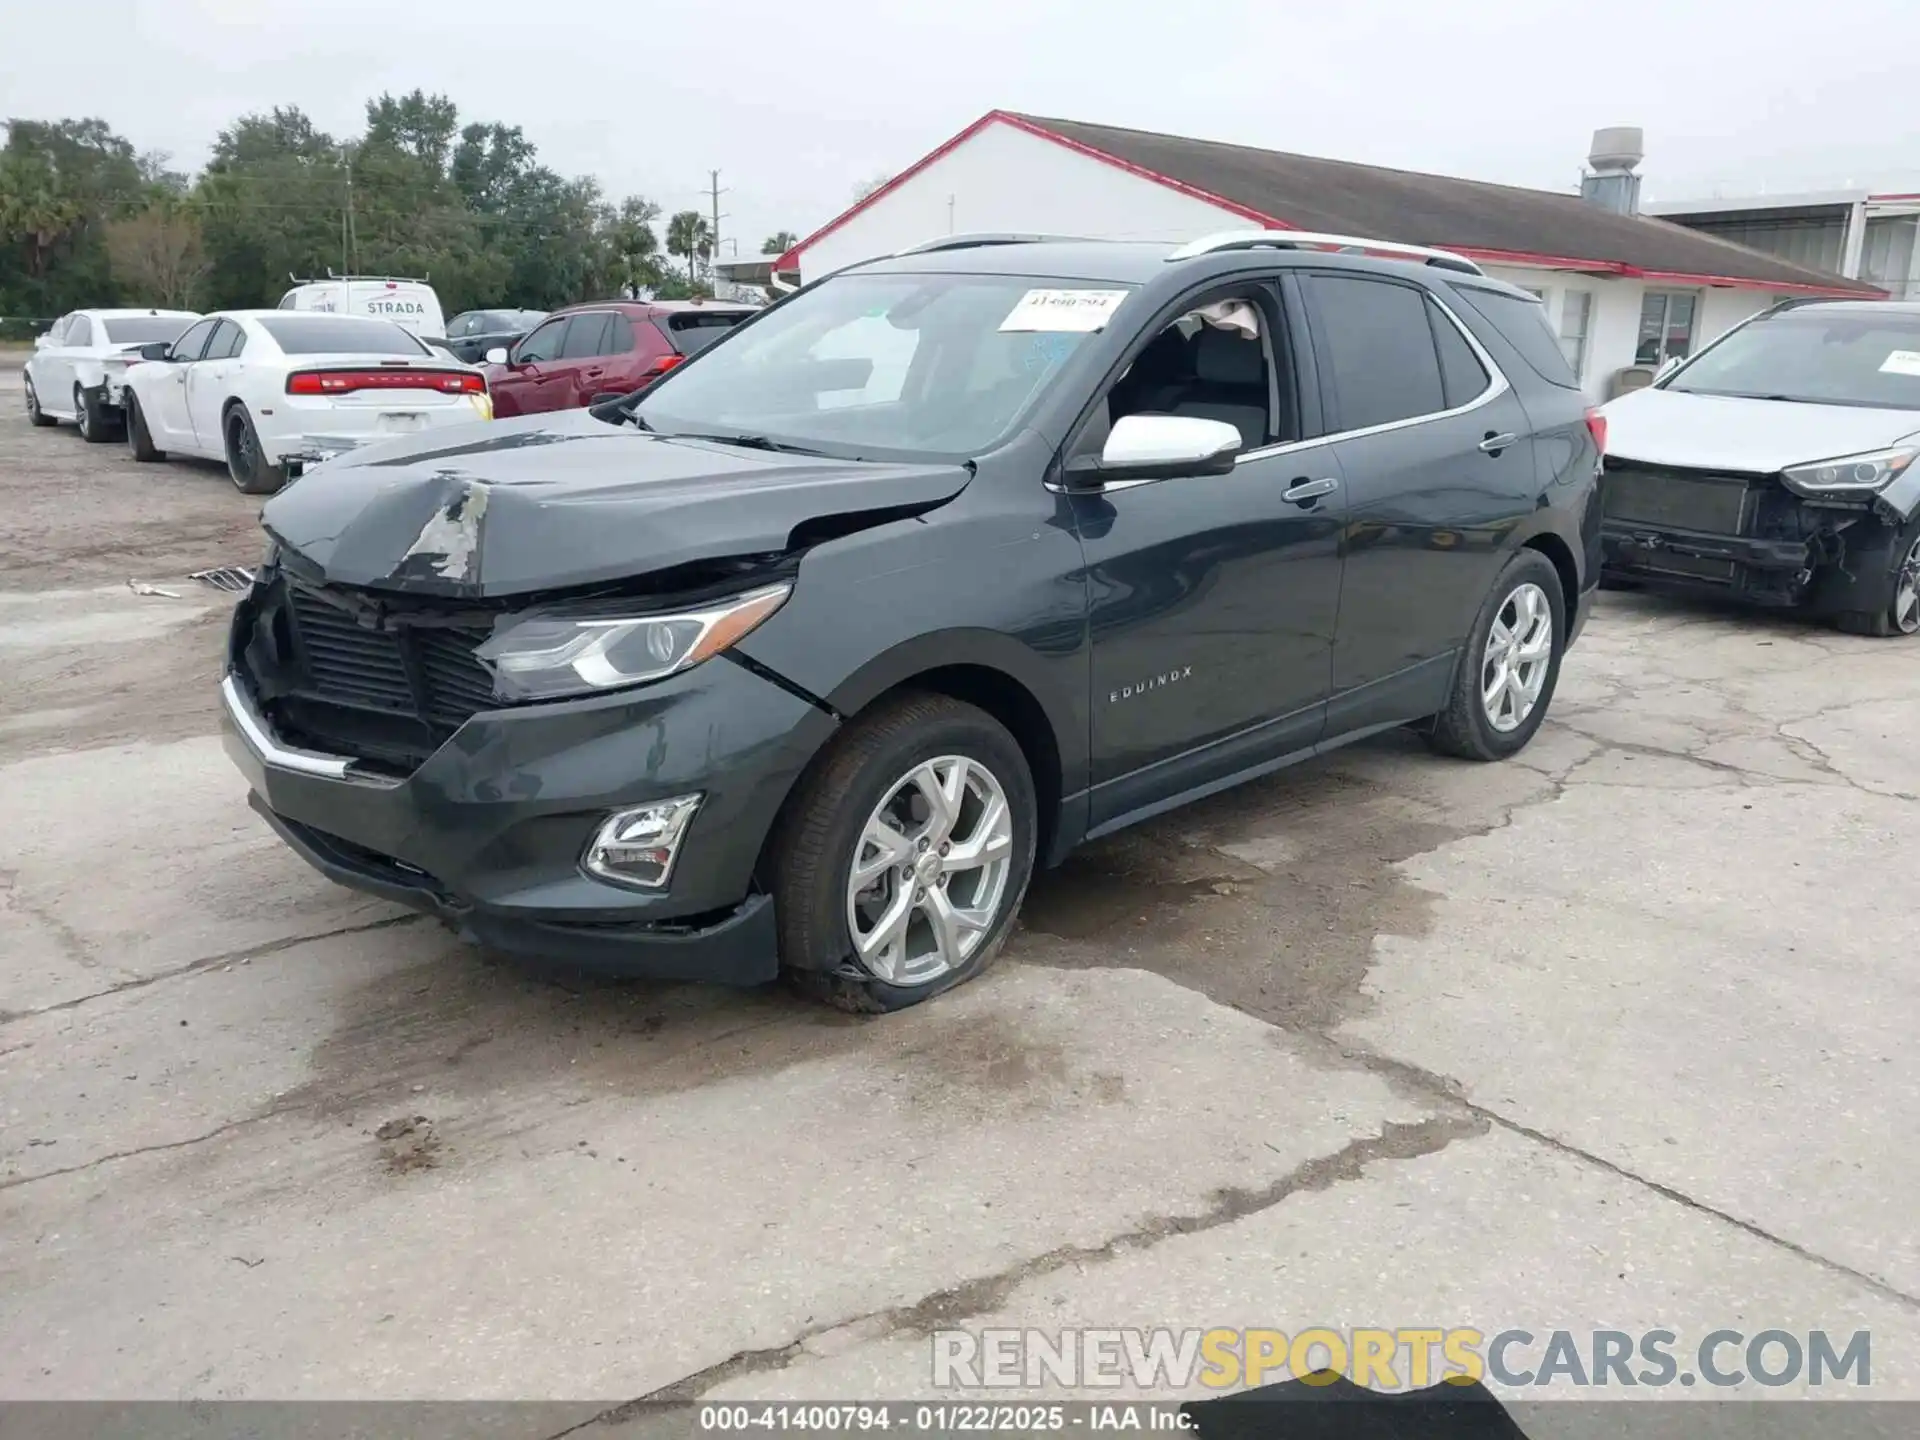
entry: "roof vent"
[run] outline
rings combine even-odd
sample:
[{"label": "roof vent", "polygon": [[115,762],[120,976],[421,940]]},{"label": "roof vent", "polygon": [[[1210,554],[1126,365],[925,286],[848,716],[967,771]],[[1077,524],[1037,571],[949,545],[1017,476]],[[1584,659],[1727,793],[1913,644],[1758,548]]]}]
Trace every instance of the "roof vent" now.
[{"label": "roof vent", "polygon": [[1643,132],[1640,127],[1620,126],[1601,128],[1594,133],[1588,159],[1591,172],[1582,175],[1581,198],[1598,208],[1624,215],[1638,214],[1641,178],[1634,170],[1644,157]]}]

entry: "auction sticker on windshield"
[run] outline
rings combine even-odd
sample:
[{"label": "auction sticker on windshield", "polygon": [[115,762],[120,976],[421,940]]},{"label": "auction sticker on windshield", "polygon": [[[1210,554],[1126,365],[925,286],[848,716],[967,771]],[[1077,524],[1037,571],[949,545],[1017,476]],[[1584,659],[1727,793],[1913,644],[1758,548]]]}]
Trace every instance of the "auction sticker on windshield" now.
[{"label": "auction sticker on windshield", "polygon": [[1129,292],[1124,290],[1064,289],[1034,289],[1026,292],[998,328],[1003,332],[1091,333],[1101,329]]},{"label": "auction sticker on windshield", "polygon": [[1879,368],[1881,372],[1912,376],[1920,376],[1920,351],[1893,350]]}]

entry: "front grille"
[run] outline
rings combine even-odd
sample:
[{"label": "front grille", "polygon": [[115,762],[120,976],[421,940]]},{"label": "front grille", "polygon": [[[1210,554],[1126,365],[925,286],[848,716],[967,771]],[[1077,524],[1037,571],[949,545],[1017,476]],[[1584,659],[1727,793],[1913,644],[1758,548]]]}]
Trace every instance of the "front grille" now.
[{"label": "front grille", "polygon": [[1741,477],[1667,471],[1609,462],[1600,482],[1605,518],[1625,523],[1725,535],[1742,534],[1749,516],[1749,482]]},{"label": "front grille", "polygon": [[385,628],[372,628],[319,592],[281,580],[280,595],[294,665],[275,715],[291,737],[330,753],[350,755],[390,769],[411,771],[477,712],[494,706],[491,675],[473,653],[488,631],[387,619]]}]

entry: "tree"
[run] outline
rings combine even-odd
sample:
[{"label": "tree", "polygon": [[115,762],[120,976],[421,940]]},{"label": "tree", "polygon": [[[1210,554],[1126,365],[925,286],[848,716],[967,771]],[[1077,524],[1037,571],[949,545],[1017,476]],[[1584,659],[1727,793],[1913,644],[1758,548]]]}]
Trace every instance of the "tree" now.
[{"label": "tree", "polygon": [[690,287],[698,284],[697,262],[706,260],[712,252],[712,230],[709,222],[693,209],[674,214],[667,227],[667,246],[669,253],[685,257],[687,261],[687,282]]},{"label": "tree", "polygon": [[856,203],[863,201],[888,184],[893,178],[891,174],[881,173],[857,184],[853,190],[853,197]]},{"label": "tree", "polygon": [[793,231],[781,230],[766,238],[761,248],[761,255],[774,256],[783,255],[798,243],[798,237]]},{"label": "tree", "polygon": [[7,140],[0,152],[0,312],[44,317],[96,301],[111,282],[103,234],[108,220],[143,202],[142,176],[132,145],[98,118],[52,122],[13,119],[6,122]]},{"label": "tree", "polygon": [[108,223],[105,239],[114,277],[126,297],[170,308],[188,308],[208,268],[198,221],[187,207],[156,201],[137,213]]},{"label": "tree", "polygon": [[660,207],[643,196],[628,196],[622,202],[614,222],[609,228],[609,243],[621,266],[624,284],[634,294],[657,289],[662,278],[662,269],[659,259],[659,240],[653,225],[660,213]]},{"label": "tree", "polygon": [[399,100],[385,93],[366,104],[367,127],[361,142],[362,149],[382,148],[397,151],[418,161],[437,180],[447,175],[458,125],[458,112],[453,101],[442,95],[429,96],[417,88]]}]

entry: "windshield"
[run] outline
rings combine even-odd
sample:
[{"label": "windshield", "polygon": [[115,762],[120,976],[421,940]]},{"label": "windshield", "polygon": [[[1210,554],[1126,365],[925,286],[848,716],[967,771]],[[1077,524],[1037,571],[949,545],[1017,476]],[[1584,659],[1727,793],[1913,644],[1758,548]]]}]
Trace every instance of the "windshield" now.
[{"label": "windshield", "polygon": [[1787,311],[1755,321],[1734,332],[1674,376],[1664,388],[1677,392],[1748,397],[1879,408],[1920,409],[1920,315],[1890,310],[1882,314],[1826,310],[1817,305]]},{"label": "windshield", "polygon": [[343,354],[368,354],[413,356],[432,352],[397,324],[384,320],[322,315],[274,315],[260,318],[259,323],[286,355]]},{"label": "windshield", "polygon": [[1072,355],[1102,326],[1130,292],[1125,287],[1002,276],[856,273],[831,279],[767,312],[727,341],[655,385],[637,407],[639,418],[659,433],[758,436],[785,444],[851,455],[895,452],[961,459],[989,448],[1004,437]]},{"label": "windshield", "polygon": [[114,344],[142,344],[176,340],[195,319],[191,316],[139,317],[115,318],[104,321],[108,342]]}]

